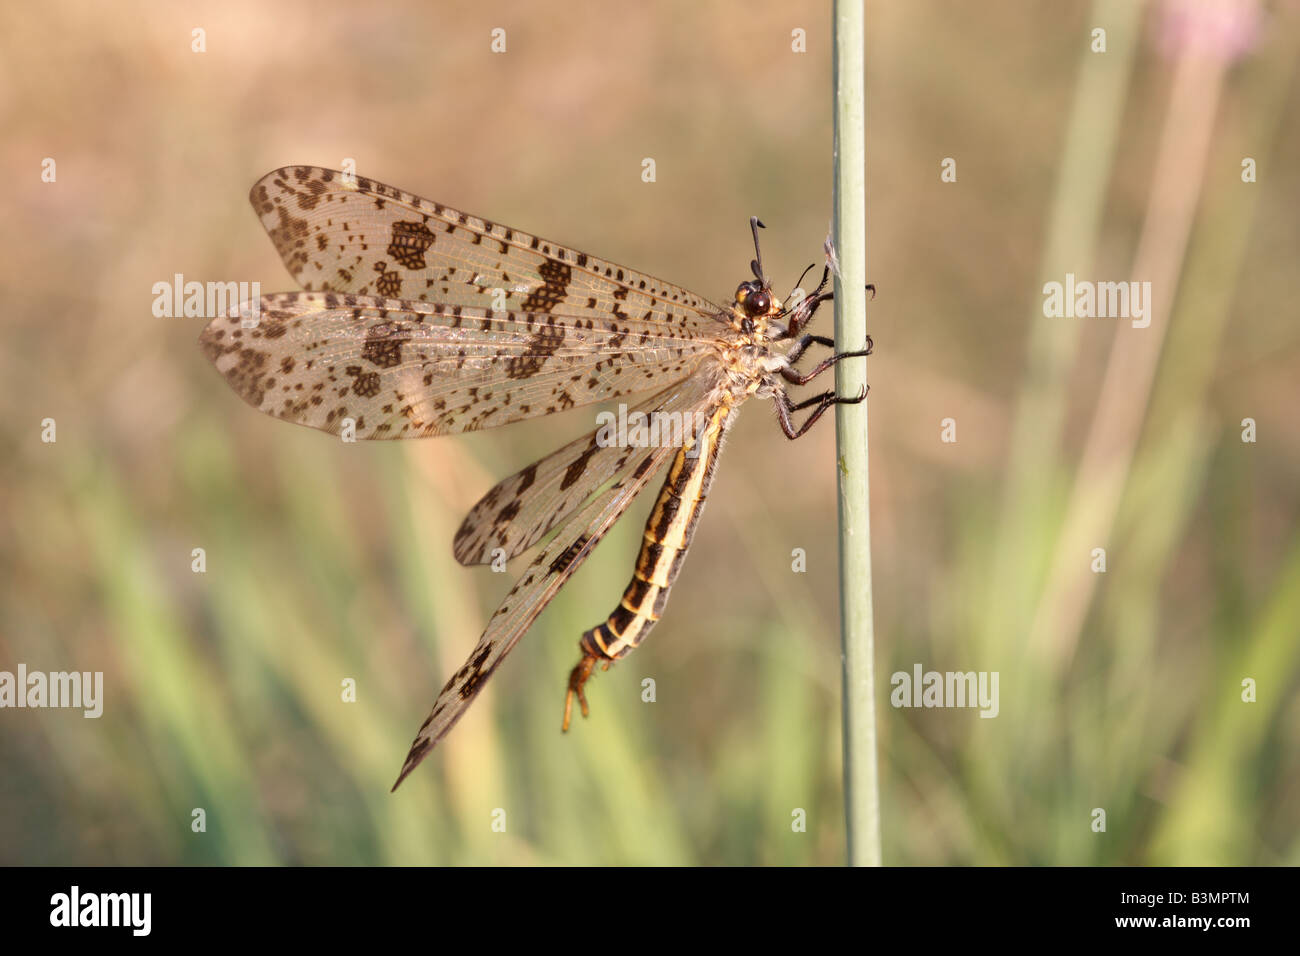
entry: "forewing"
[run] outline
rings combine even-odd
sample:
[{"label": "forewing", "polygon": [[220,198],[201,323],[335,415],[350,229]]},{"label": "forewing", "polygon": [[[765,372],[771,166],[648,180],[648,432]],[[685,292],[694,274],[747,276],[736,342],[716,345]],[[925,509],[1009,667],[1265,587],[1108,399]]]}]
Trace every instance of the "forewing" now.
[{"label": "forewing", "polygon": [[200,335],[201,348],[240,396],[267,414],[337,434],[345,420],[352,419],[358,439],[392,439],[470,431],[502,425],[661,386],[689,376],[714,340],[686,336],[677,328],[639,319],[573,319],[546,313],[505,313],[448,304],[325,292],[271,294],[259,300],[257,327],[243,329],[242,308],[212,321]]},{"label": "forewing", "polygon": [[681,335],[713,334],[721,309],[698,295],[656,278],[365,178],[316,167],[300,166],[277,169],[261,179],[250,191],[250,200],[290,272],[304,289],[337,291],[482,308],[567,316],[571,319],[633,319],[676,327]]},{"label": "forewing", "polygon": [[[592,494],[625,469],[640,448],[611,441],[609,431],[601,428],[572,442],[498,483],[473,507],[455,536],[453,550],[458,562],[468,565],[492,561],[499,547],[508,559],[536,544],[549,531],[568,520]],[[668,387],[627,410],[621,417],[631,426],[639,415],[655,423],[657,441],[692,428],[691,415],[702,399],[702,379],[694,378]]]}]

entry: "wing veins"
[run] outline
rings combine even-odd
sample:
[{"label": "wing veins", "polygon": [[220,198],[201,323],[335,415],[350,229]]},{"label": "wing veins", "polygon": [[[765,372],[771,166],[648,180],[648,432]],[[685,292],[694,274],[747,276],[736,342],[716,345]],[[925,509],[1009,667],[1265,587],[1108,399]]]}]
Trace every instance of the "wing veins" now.
[{"label": "wing veins", "polygon": [[[617,442],[604,426],[580,437],[499,482],[473,506],[455,536],[453,549],[456,559],[465,566],[492,561],[498,547],[508,559],[533,546],[553,529],[564,524],[605,484],[625,471],[638,448]],[[627,409],[622,421],[632,423],[643,417],[646,440],[680,441],[684,432],[696,427],[689,417],[699,406],[700,396],[696,382],[676,383]]]}]

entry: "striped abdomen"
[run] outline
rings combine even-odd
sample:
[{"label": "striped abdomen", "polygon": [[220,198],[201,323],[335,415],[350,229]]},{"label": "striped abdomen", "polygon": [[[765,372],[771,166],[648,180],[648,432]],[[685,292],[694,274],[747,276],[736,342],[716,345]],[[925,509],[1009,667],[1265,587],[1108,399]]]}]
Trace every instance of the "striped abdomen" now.
[{"label": "striped abdomen", "polygon": [[584,633],[579,643],[585,653],[598,658],[612,660],[625,656],[642,641],[657,621],[667,602],[668,593],[683,563],[711,483],[721,444],[734,412],[730,405],[718,405],[708,411],[697,442],[698,448],[682,448],[676,455],[646,525],[633,577],[618,606],[605,622]]}]

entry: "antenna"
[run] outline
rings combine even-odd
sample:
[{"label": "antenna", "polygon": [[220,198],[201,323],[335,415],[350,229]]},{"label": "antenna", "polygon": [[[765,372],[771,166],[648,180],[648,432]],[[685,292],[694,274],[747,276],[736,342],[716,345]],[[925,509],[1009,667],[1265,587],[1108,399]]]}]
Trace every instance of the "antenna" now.
[{"label": "antenna", "polygon": [[766,227],[757,216],[752,216],[750,220],[755,247],[756,257],[751,263],[751,269],[758,280],[766,287],[770,285],[769,281],[765,275],[762,266],[758,229]]},{"label": "antenna", "polygon": [[803,272],[792,288],[790,295],[793,295],[795,289],[798,289],[801,285],[808,272],[812,270],[815,266],[815,264],[810,264]]}]

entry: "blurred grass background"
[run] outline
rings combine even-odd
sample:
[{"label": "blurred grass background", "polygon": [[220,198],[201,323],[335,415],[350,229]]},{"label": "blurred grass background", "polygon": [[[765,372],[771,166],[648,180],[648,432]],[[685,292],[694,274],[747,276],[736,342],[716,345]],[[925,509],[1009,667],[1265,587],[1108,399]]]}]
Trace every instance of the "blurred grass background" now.
[{"label": "blurred grass background", "polygon": [[[263,5],[249,2],[99,4],[60,1],[8,10],[0,67],[7,224],[0,247],[5,338],[0,395],[0,669],[104,671],[104,717],[57,710],[0,711],[0,860],[9,863],[841,863],[833,427],[790,446],[759,401],[741,416],[672,606],[650,642],[591,685],[592,718],[558,734],[564,684],[579,634],[609,613],[629,576],[646,504],[629,516],[542,617],[453,733],[395,796],[387,791],[435,692],[462,661],[513,576],[457,566],[449,542],[464,513],[494,481],[591,426],[590,409],[529,427],[417,443],[350,446],[255,414],[226,388],[195,347],[202,319],[154,319],[151,286],[172,277],[292,286],[244,198],[253,181],[280,164],[356,162],[360,173],[657,274],[721,301],[748,272],[748,215],[763,216],[766,266],[786,288],[819,253],[830,215],[829,5],[784,3]],[[879,687],[885,861],[900,864],[1300,863],[1300,536],[1297,532],[1300,196],[1296,5],[1288,3],[877,3],[868,5],[869,273],[881,291],[870,307],[877,670],[999,670],[1002,712],[892,710]],[[1041,284],[1069,270],[1081,278],[1153,280],[1158,314],[1147,331],[1110,319],[1043,319]],[[958,420],[958,443],[939,442],[941,418]],[[1107,574],[1090,573],[1091,548],[1107,548]],[[1107,28],[1107,53],[1088,52],[1095,26]],[[942,158],[957,159],[958,182],[940,183]],[[491,54],[489,32],[506,28],[507,53]],[[1258,161],[1259,183],[1241,183],[1245,156]],[[39,441],[43,418],[57,420],[57,444]],[[1258,681],[1258,703],[1240,702],[1244,677]],[[57,160],[57,183],[40,182],[42,158]],[[657,680],[657,703],[640,702],[642,678]],[[791,573],[791,549],[806,550],[808,573]],[[1258,422],[1258,443],[1239,440],[1244,417]],[[1090,831],[1092,808],[1107,810],[1107,833]],[[642,158],[656,159],[657,182],[640,181]],[[206,809],[207,832],[190,832],[193,808]],[[206,549],[207,573],[190,571],[194,547]],[[357,680],[357,703],[340,701],[343,679]],[[807,53],[791,52],[791,30],[806,30]],[[191,52],[192,28],[206,30],[206,53]]]}]

